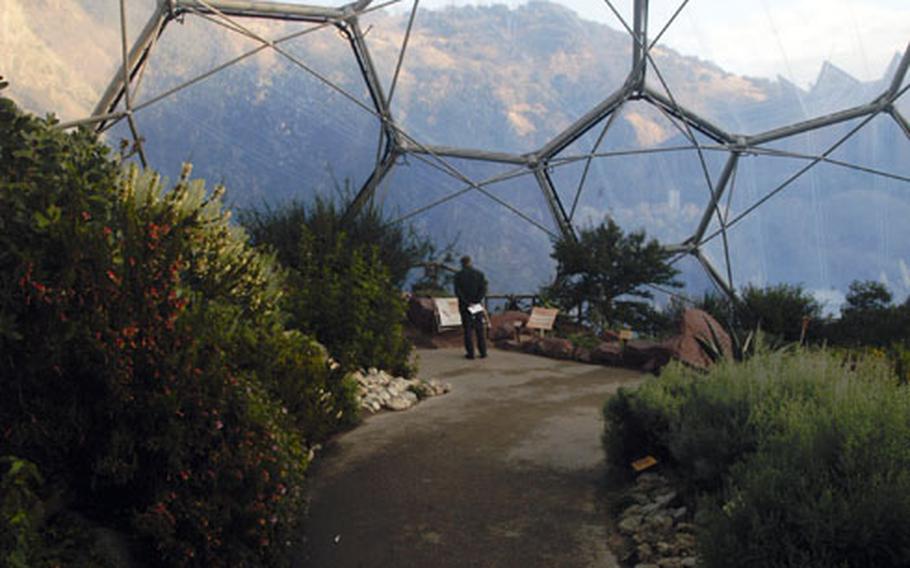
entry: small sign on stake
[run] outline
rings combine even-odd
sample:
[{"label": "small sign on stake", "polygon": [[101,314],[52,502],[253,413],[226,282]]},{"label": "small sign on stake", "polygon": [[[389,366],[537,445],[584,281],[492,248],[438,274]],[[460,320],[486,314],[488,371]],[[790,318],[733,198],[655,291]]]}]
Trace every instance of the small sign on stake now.
[{"label": "small sign on stake", "polygon": [[533,307],[526,326],[529,329],[538,329],[540,332],[552,330],[559,311],[558,309],[553,309],[537,307]]},{"label": "small sign on stake", "polygon": [[635,461],[631,464],[633,468],[636,472],[640,472],[650,468],[654,466],[658,463],[657,459],[650,455],[644,457]]}]

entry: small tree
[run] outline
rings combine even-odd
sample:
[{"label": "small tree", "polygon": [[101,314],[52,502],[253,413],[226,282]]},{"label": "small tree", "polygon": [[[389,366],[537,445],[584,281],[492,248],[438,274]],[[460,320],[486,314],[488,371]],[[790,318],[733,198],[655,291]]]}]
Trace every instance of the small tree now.
[{"label": "small tree", "polygon": [[626,234],[613,220],[596,227],[582,230],[577,239],[563,237],[555,241],[552,256],[557,262],[557,275],[553,284],[542,291],[564,310],[577,313],[579,322],[590,324],[599,329],[622,324],[640,327],[650,320],[654,311],[647,301],[654,296],[645,286],[651,284],[680,288],[681,283],[674,279],[679,272],[668,263],[670,255],[655,239],[647,240],[643,230]]},{"label": "small tree", "polygon": [[849,286],[849,290],[846,296],[846,305],[841,312],[846,316],[851,313],[883,311],[889,308],[892,302],[892,295],[885,285],[875,281],[853,281]]},{"label": "small tree", "polygon": [[736,306],[737,319],[745,330],[753,330],[759,327],[765,332],[786,341],[799,341],[804,319],[817,320],[821,314],[821,307],[815,298],[800,285],[779,284],[764,287],[746,286],[742,291],[742,302]]},{"label": "small tree", "polygon": [[907,327],[909,313],[906,307],[894,306],[892,302],[893,296],[884,284],[871,281],[853,281],[846,296],[846,302],[841,311],[841,318],[833,328],[835,342],[856,345],[874,345],[885,347],[907,338],[908,334]]}]

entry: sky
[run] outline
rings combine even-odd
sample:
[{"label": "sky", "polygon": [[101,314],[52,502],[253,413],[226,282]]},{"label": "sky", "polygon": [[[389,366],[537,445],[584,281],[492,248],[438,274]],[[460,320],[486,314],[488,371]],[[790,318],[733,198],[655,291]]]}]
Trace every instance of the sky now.
[{"label": "sky", "polygon": [[[782,77],[805,88],[814,82],[824,61],[828,60],[862,80],[879,79],[896,52],[904,52],[910,40],[910,0],[689,0],[660,43],[687,55],[692,55],[711,61],[736,74],[772,78]],[[618,29],[625,29],[604,0],[554,0],[578,12],[584,18],[602,22]],[[650,5],[650,34],[653,38],[679,7],[683,0],[651,0]],[[506,4],[512,6],[525,3],[519,0],[421,0],[421,7],[434,8],[472,4]],[[631,25],[632,0],[611,0],[622,17]],[[410,10],[411,0],[402,0],[398,9]]]}]

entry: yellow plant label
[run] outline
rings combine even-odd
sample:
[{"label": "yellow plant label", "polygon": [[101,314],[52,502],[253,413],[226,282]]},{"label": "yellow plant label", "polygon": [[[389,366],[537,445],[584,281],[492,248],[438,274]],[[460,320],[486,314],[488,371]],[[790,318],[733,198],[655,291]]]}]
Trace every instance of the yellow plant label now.
[{"label": "yellow plant label", "polygon": [[635,461],[631,464],[633,468],[636,472],[640,472],[652,467],[659,462],[652,456],[649,455],[645,457]]}]

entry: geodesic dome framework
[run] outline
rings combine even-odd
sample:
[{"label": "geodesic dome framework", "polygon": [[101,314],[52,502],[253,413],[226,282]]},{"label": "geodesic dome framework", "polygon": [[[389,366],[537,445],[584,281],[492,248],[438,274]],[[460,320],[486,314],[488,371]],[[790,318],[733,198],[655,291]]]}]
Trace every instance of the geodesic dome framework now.
[{"label": "geodesic dome framework", "polygon": [[[516,153],[427,144],[408,132],[394,114],[392,103],[420,0],[414,0],[390,85],[386,91],[375,66],[359,19],[400,0],[374,5],[369,0],[333,7],[233,0],[159,0],[153,15],[130,47],[127,36],[126,0],[120,0],[121,46],[123,63],[89,118],[61,125],[67,127],[92,124],[100,133],[125,121],[144,165],[147,159],[133,114],[265,50],[270,50],[379,120],[381,132],[374,169],[358,191],[348,213],[353,214],[369,200],[403,157],[411,157],[441,171],[463,187],[421,208],[426,210],[473,191],[483,195],[555,237],[559,234],[574,237],[573,220],[593,159],[614,155],[646,155],[654,150],[607,151],[603,145],[623,107],[633,102],[651,106],[671,123],[694,153],[702,173],[707,202],[688,238],[666,246],[680,258],[691,256],[699,262],[715,285],[729,295],[735,295],[728,231],[821,163],[910,183],[910,177],[835,159],[832,154],[877,116],[888,116],[910,140],[910,123],[895,104],[910,87],[905,81],[910,65],[910,46],[906,49],[887,87],[864,104],[754,134],[737,134],[681,104],[657,64],[653,49],[689,3],[685,0],[656,34],[649,27],[649,0],[633,0],[631,19],[624,18],[611,0],[605,0],[606,6],[624,27],[632,41],[630,72],[621,86],[533,152]],[[140,85],[148,63],[168,23],[187,17],[202,18],[258,42],[259,46],[137,105],[131,96]],[[325,27],[335,27],[347,42],[370,98],[362,100],[282,46],[289,41]],[[803,160],[803,165],[734,215],[729,205],[739,164],[745,156],[774,156]],[[489,185],[523,176],[533,178],[554,221],[555,233],[487,189]],[[847,125],[846,132],[827,142],[823,152],[799,153],[777,147],[773,143],[836,125]],[[246,24],[251,18],[312,23],[316,26],[281,37],[267,38]],[[554,170],[570,164],[584,164],[570,204],[559,190]],[[455,160],[494,163],[512,168],[482,180],[473,179],[455,165]],[[725,266],[718,268],[705,252],[706,245],[720,241]],[[719,173],[708,166],[707,154],[725,156]],[[575,149],[580,143],[590,143],[590,152],[567,154],[567,149]]]}]

